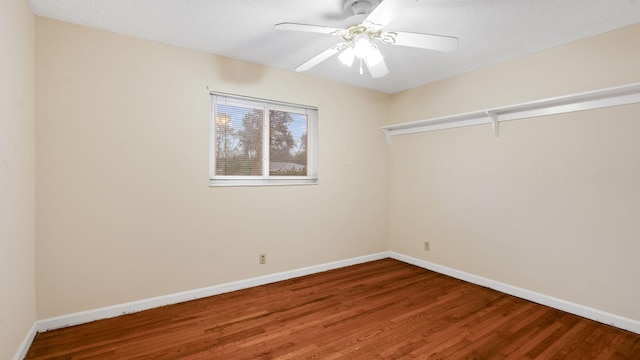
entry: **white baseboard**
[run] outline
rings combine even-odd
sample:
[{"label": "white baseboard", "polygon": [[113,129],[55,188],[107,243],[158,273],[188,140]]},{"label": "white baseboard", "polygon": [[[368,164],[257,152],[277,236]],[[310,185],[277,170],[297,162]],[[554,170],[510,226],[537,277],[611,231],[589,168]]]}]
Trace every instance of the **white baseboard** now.
[{"label": "white baseboard", "polygon": [[357,264],[388,258],[389,252],[379,253],[343,260],[272,274],[198,289],[151,298],[70,314],[36,321],[35,326],[36,331],[41,332],[85,323],[97,320],[109,318],[159,307],[202,298],[229,292],[281,281],[330,270]]},{"label": "white baseboard", "polygon": [[14,360],[23,360],[26,356],[31,344],[33,341],[37,333],[35,322],[31,327],[29,331],[17,351],[14,357]]},{"label": "white baseboard", "polygon": [[580,316],[586,318],[636,333],[640,334],[640,321],[634,320],[610,313],[563,300],[493,280],[440,265],[394,252],[389,252],[389,257],[410,264],[475,284],[492,289],[527,300]]}]

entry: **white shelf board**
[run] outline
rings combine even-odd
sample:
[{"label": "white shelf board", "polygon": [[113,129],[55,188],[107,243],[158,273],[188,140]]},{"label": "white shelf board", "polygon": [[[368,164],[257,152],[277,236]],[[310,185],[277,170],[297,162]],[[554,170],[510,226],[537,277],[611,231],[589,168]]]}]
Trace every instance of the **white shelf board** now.
[{"label": "white shelf board", "polygon": [[640,83],[633,83],[627,85],[574,94],[524,103],[453,115],[385,126],[380,128],[387,136],[387,141],[390,145],[392,136],[483,124],[492,124],[494,134],[498,137],[499,129],[499,122],[544,116],[549,115],[609,107],[636,103],[640,103]]}]

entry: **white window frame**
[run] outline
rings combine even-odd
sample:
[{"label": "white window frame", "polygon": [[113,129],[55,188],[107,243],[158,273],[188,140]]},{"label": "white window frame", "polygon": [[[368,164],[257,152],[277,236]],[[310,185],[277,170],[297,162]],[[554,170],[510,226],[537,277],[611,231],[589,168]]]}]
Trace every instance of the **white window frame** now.
[{"label": "white window frame", "polygon": [[[248,97],[217,92],[210,92],[209,141],[209,185],[213,187],[220,186],[261,186],[284,185],[309,185],[318,183],[317,159],[318,155],[318,108],[309,106]],[[225,176],[216,174],[216,133],[215,118],[218,103],[222,103],[241,107],[259,109],[263,111],[262,152],[263,156],[262,163],[262,176]],[[277,176],[269,175],[269,116],[270,110],[282,111],[307,115],[307,176]]]}]

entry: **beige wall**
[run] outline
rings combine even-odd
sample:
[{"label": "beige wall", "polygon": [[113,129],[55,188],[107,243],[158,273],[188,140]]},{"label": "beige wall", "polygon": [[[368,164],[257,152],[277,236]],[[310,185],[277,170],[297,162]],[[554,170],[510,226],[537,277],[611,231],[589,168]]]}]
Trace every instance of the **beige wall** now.
[{"label": "beige wall", "polygon": [[[390,155],[390,250],[639,321],[640,237],[640,104],[621,107],[502,123],[500,137],[494,139],[490,125],[453,129],[394,137]],[[640,81],[640,23],[630,27],[528,56],[395,95],[392,99],[390,123],[412,121],[631,83]],[[431,252],[423,251],[423,241],[431,241]]]},{"label": "beige wall", "polygon": [[34,49],[34,18],[26,1],[2,1],[0,5],[0,265],[0,359],[9,359],[13,357],[35,320],[35,156],[34,129],[35,125],[34,106]]},{"label": "beige wall", "polygon": [[[389,96],[296,74],[37,17],[36,22],[37,73],[38,265],[38,317],[44,318],[223,283],[387,250],[388,151],[379,128],[388,116]],[[319,186],[218,188],[208,188],[208,122],[209,100],[207,86],[212,90],[309,105],[319,106]],[[258,265],[258,254],[267,253],[267,265]]]}]

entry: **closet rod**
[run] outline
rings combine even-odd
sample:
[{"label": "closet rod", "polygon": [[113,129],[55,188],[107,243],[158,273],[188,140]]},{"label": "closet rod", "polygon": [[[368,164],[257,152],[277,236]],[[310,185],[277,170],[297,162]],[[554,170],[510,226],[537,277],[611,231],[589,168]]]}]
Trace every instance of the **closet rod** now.
[{"label": "closet rod", "polygon": [[640,103],[640,83],[633,83],[627,85],[568,95],[501,107],[478,111],[385,126],[379,128],[385,133],[387,141],[390,145],[392,136],[483,124],[492,124],[493,132],[496,137],[499,133],[499,122],[587,110],[638,103]]}]

